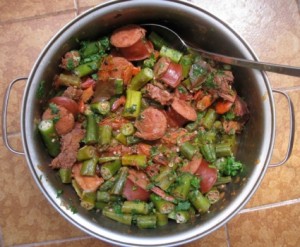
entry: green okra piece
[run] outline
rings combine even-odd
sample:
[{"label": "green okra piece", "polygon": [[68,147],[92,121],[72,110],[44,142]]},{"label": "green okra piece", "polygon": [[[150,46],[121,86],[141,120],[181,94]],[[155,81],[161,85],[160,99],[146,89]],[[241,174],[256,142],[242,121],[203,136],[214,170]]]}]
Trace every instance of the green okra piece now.
[{"label": "green okra piece", "polygon": [[160,56],[162,56],[170,58],[173,62],[178,63],[180,60],[183,54],[179,51],[168,47],[166,46],[162,46],[160,50]]},{"label": "green okra piece", "polygon": [[42,137],[44,143],[47,149],[49,154],[53,157],[57,156],[60,152],[60,142],[58,134],[56,133],[55,126],[53,120],[43,120],[39,123],[38,128],[40,133]]},{"label": "green okra piece", "polygon": [[122,133],[118,133],[114,138],[122,144],[126,146],[127,146],[127,139],[125,135],[121,132]]},{"label": "green okra piece", "polygon": [[192,160],[193,156],[197,153],[198,149],[197,147],[189,142],[184,142],[180,147],[180,151],[182,155],[186,158],[190,160]]},{"label": "green okra piece", "polygon": [[58,85],[67,86],[71,86],[79,88],[81,84],[81,78],[76,75],[68,74],[64,74],[60,73],[56,78],[56,82]]},{"label": "green okra piece", "polygon": [[98,159],[98,163],[102,164],[103,163],[109,162],[111,161],[120,160],[120,157],[118,156],[107,156],[105,157],[99,157]]},{"label": "green okra piece", "polygon": [[151,193],[150,195],[150,199],[154,206],[157,211],[162,214],[168,214],[174,210],[175,209],[175,205],[171,202],[167,201],[155,194]]},{"label": "green okra piece", "polygon": [[224,177],[218,177],[216,182],[215,182],[214,186],[217,186],[229,183],[233,182],[232,181],[232,177],[230,176],[226,176]]},{"label": "green okra piece", "polygon": [[210,207],[210,203],[208,199],[203,195],[202,194],[199,190],[194,190],[189,193],[189,200],[198,212],[203,213],[207,212],[208,211]]},{"label": "green okra piece", "polygon": [[116,195],[113,195],[106,191],[100,191],[98,190],[96,194],[96,201],[99,202],[115,202],[121,200],[121,197]]},{"label": "green okra piece", "polygon": [[133,217],[131,214],[127,214],[119,213],[115,212],[113,208],[111,208],[105,207],[102,212],[104,216],[105,216],[109,218],[116,221],[127,225],[131,225]]},{"label": "green okra piece", "polygon": [[88,57],[94,54],[98,53],[99,49],[98,41],[93,41],[95,42],[84,42],[84,46],[80,49],[80,53],[84,59],[85,58]]},{"label": "green okra piece", "polygon": [[87,121],[86,134],[85,139],[87,144],[96,144],[98,141],[98,124],[97,124],[95,115],[90,113],[90,114],[87,115]]},{"label": "green okra piece", "polygon": [[232,149],[229,143],[219,143],[215,145],[216,156],[218,157],[222,157],[231,156],[233,155]]},{"label": "green okra piece", "polygon": [[96,196],[96,192],[88,191],[83,191],[81,200],[80,205],[84,208],[88,210],[90,210],[94,208],[95,206]]},{"label": "green okra piece", "polygon": [[138,228],[145,229],[149,229],[156,228],[156,224],[157,220],[156,219],[156,215],[154,214],[150,215],[138,215],[136,219],[136,223],[138,227]]},{"label": "green okra piece", "polygon": [[100,169],[101,176],[102,176],[104,180],[108,180],[109,179],[117,173],[121,166],[121,162],[120,160],[116,160],[114,161],[108,162],[102,165]]},{"label": "green okra piece", "polygon": [[134,125],[130,122],[128,123],[126,123],[122,124],[121,129],[120,129],[122,134],[125,136],[130,136],[134,134],[135,130]]},{"label": "green okra piece", "polygon": [[175,216],[176,223],[182,224],[188,222],[190,220],[191,216],[189,211],[176,211]]},{"label": "green okra piece", "polygon": [[216,160],[216,156],[215,145],[213,144],[208,143],[200,146],[200,150],[205,159],[209,162],[214,162]]},{"label": "green okra piece", "polygon": [[99,191],[109,191],[114,185],[117,180],[118,180],[119,176],[118,174],[115,176],[114,176],[107,180],[102,184],[101,185],[99,189]]},{"label": "green okra piece", "polygon": [[151,42],[153,43],[154,47],[158,50],[160,50],[162,46],[166,46],[168,47],[171,45],[159,35],[156,32],[152,31],[149,35],[148,37]]},{"label": "green okra piece", "polygon": [[217,188],[213,187],[211,190],[206,193],[206,196],[210,203],[210,204],[214,204],[220,200],[220,193]]},{"label": "green okra piece", "polygon": [[186,54],[188,55],[183,55],[180,60],[179,63],[180,65],[181,63],[182,69],[182,74],[183,78],[187,78],[189,74],[189,72],[194,60],[194,56],[191,54]]},{"label": "green okra piece", "polygon": [[122,213],[126,213],[137,214],[147,215],[149,212],[149,206],[146,202],[142,201],[124,201],[124,202],[121,209]]},{"label": "green okra piece", "polygon": [[171,195],[172,195],[177,199],[181,200],[185,200],[188,198],[188,194],[190,190],[191,186],[191,182],[193,178],[193,176],[189,173],[183,173],[178,179],[177,183],[173,189],[172,190]]},{"label": "green okra piece", "polygon": [[89,75],[97,71],[98,71],[100,64],[100,60],[96,61],[93,61],[86,63],[80,65],[75,68],[74,69],[73,71],[76,76],[81,78],[82,77]]},{"label": "green okra piece", "polygon": [[96,152],[96,148],[94,146],[88,145],[86,145],[84,146],[78,150],[77,155],[77,157],[76,157],[78,161],[82,161],[90,159],[94,157],[96,157],[97,153]]},{"label": "green okra piece", "polygon": [[83,176],[94,176],[96,173],[96,169],[98,160],[97,158],[93,158],[88,160],[83,161],[80,171],[80,174]]},{"label": "green okra piece", "polygon": [[116,78],[113,82],[115,95],[119,95],[123,93],[124,89],[124,84],[123,79]]},{"label": "green okra piece", "polygon": [[71,183],[72,181],[72,169],[70,168],[60,168],[59,171],[59,175],[62,182],[63,183]]},{"label": "green okra piece", "polygon": [[108,203],[100,201],[96,201],[95,204],[95,209],[99,209],[103,210],[104,208],[108,206]]},{"label": "green okra piece", "polygon": [[202,124],[205,128],[206,129],[211,129],[218,116],[218,115],[214,109],[210,108],[209,108],[204,117],[203,116]]},{"label": "green okra piece", "polygon": [[113,186],[111,190],[111,193],[115,195],[120,195],[122,194],[124,185],[127,179],[128,172],[128,168],[126,167],[121,167],[119,170],[118,174],[118,178],[114,185]]},{"label": "green okra piece", "polygon": [[142,141],[142,139],[135,136],[127,136],[126,139],[127,145],[131,145],[136,144]]},{"label": "green okra piece", "polygon": [[139,90],[143,87],[151,80],[154,78],[154,73],[152,69],[146,67],[146,68],[141,69],[141,71],[133,77],[128,87],[129,89],[138,91]]},{"label": "green okra piece", "polygon": [[163,214],[159,212],[155,212],[157,223],[156,221],[157,226],[164,226],[168,224],[168,216],[167,214]]},{"label": "green okra piece", "polygon": [[192,87],[192,84],[190,80],[190,78],[187,78],[185,79],[180,83],[187,88],[189,91]]},{"label": "green okra piece", "polygon": [[112,127],[108,125],[99,125],[98,130],[98,143],[101,145],[106,145],[110,144],[112,137]]},{"label": "green okra piece", "polygon": [[153,182],[159,187],[164,190],[167,190],[175,181],[177,177],[176,173],[175,173],[174,169],[167,166],[163,166],[160,168],[160,172],[153,178]]},{"label": "green okra piece", "polygon": [[137,118],[139,116],[141,108],[141,105],[142,95],[140,91],[133,90],[131,89],[127,89],[126,94],[126,100],[124,110],[122,114],[125,117],[133,118]]},{"label": "green okra piece", "polygon": [[135,155],[124,155],[121,157],[122,165],[127,166],[133,166],[141,168],[146,168],[147,166],[147,159],[146,155],[137,154]]},{"label": "green okra piece", "polygon": [[72,179],[72,183],[71,181],[72,186],[74,189],[79,198],[82,198],[83,191],[82,189],[76,181],[75,179]]},{"label": "green okra piece", "polygon": [[93,112],[103,115],[107,115],[110,111],[111,108],[110,103],[109,101],[103,100],[105,101],[96,102],[91,104],[90,107]]}]

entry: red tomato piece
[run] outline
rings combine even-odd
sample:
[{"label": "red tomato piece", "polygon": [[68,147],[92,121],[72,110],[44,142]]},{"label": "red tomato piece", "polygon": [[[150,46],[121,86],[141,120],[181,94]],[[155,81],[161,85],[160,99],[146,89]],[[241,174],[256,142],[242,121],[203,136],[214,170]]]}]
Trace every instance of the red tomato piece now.
[{"label": "red tomato piece", "polygon": [[58,96],[49,100],[50,103],[53,103],[59,106],[61,106],[65,108],[75,116],[79,113],[78,104],[73,100],[69,98],[62,96]]},{"label": "red tomato piece", "polygon": [[135,200],[147,201],[149,198],[150,193],[146,190],[145,190],[140,187],[136,185],[129,179],[127,179],[123,189],[123,195],[126,199],[130,201]]},{"label": "red tomato piece", "polygon": [[165,73],[161,76],[160,80],[167,84],[168,85],[173,88],[176,88],[180,83],[182,79],[182,66],[179,64],[171,62],[168,67]]},{"label": "red tomato piece", "polygon": [[202,193],[206,193],[207,192],[212,188],[215,183],[217,179],[217,169],[215,168],[209,167],[209,163],[204,159],[203,158],[198,169],[195,174],[199,176],[201,178],[200,185],[200,190]]}]

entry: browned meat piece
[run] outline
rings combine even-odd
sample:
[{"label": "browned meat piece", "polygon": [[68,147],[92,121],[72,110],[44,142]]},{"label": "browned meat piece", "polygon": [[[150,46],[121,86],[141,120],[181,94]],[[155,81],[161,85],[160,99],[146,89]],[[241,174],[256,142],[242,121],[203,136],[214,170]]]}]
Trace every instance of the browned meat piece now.
[{"label": "browned meat piece", "polygon": [[216,84],[217,88],[216,90],[218,95],[225,100],[227,100],[231,102],[234,102],[237,95],[236,91],[231,88],[234,78],[232,72],[230,71],[224,71],[224,73],[216,73],[214,77],[214,83]]},{"label": "browned meat piece", "polygon": [[61,141],[61,151],[59,155],[53,159],[50,165],[53,168],[71,168],[74,164],[76,162],[76,158],[78,150],[80,146],[80,142],[84,137],[86,132],[82,129],[80,124],[76,124],[74,129],[69,133],[65,135],[62,136]]},{"label": "browned meat piece", "polygon": [[237,116],[242,116],[249,113],[246,102],[238,96],[237,96],[234,102],[234,114]]},{"label": "browned meat piece", "polygon": [[147,84],[146,89],[150,98],[154,100],[159,102],[159,103],[163,105],[167,105],[171,103],[172,97],[172,95],[166,90],[164,90],[158,87],[151,84]]},{"label": "browned meat piece", "polygon": [[243,123],[235,121],[223,121],[223,127],[225,132],[229,134],[240,133],[242,129],[243,125]]},{"label": "browned meat piece", "polygon": [[80,100],[81,96],[82,96],[83,90],[81,89],[76,88],[71,86],[70,86],[63,92],[62,96],[72,99],[76,101]]},{"label": "browned meat piece", "polygon": [[64,57],[63,57],[61,62],[60,67],[67,70],[71,70],[78,66],[80,62],[80,55],[78,51],[69,51],[71,52],[67,52]]}]

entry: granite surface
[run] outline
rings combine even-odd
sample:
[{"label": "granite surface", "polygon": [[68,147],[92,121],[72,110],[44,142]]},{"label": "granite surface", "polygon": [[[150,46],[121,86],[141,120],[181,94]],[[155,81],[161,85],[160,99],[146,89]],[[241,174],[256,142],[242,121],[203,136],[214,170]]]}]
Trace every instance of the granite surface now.
[{"label": "granite surface", "polygon": [[[235,247],[244,246],[300,246],[300,180],[300,129],[298,123],[300,119],[300,78],[268,73],[272,88],[280,88],[289,94],[294,104],[296,125],[294,149],[291,158],[281,167],[269,168],[259,188],[242,212],[236,216],[226,225],[204,238],[194,242],[184,245],[185,247],[208,246],[231,246]],[[0,206],[0,246],[98,246],[102,247],[110,245],[85,234],[65,220],[46,200],[36,185],[27,166],[25,158],[14,154],[7,150],[1,139],[0,146]],[[39,54],[52,36],[62,27],[70,21],[77,15],[103,1],[97,0],[55,0],[51,1],[27,0],[0,0],[0,97],[3,98],[6,89],[10,81],[18,77],[27,76]],[[212,13],[232,26],[251,46],[261,60],[278,63],[300,66],[300,11],[296,0],[225,0],[195,0],[191,1]],[[18,150],[22,150],[19,119],[23,90],[26,82],[20,82],[13,88],[8,109],[7,129],[11,145]],[[277,118],[277,132],[275,145],[271,163],[278,161],[284,156],[288,141],[288,134],[287,105],[284,98],[276,94],[275,99]],[[1,100],[0,105],[2,110],[3,104]]]}]

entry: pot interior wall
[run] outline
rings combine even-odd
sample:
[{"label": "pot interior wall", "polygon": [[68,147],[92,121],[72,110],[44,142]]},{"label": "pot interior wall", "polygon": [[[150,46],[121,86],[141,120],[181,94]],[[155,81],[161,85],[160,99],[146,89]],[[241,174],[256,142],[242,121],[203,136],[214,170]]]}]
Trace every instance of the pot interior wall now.
[{"label": "pot interior wall", "polygon": [[[149,230],[140,230],[134,227],[131,228],[114,222],[93,211],[86,211],[80,208],[78,197],[70,186],[62,185],[56,173],[48,167],[50,160],[37,133],[37,123],[40,118],[41,108],[36,97],[36,92],[41,81],[46,81],[46,89],[50,89],[55,74],[59,73],[58,67],[62,55],[67,51],[77,47],[77,39],[82,40],[93,39],[108,34],[114,29],[125,24],[136,23],[159,23],[170,27],[176,31],[183,37],[191,42],[209,50],[239,57],[251,59],[256,59],[255,55],[243,40],[225,24],[208,13],[200,10],[187,3],[167,1],[136,1],[119,1],[107,3],[84,14],[63,28],[49,43],[37,61],[31,73],[26,90],[23,104],[22,127],[24,145],[29,166],[37,183],[50,202],[64,217],[83,230],[97,237],[113,243],[137,245],[160,245],[173,243],[180,244],[204,236],[223,224],[228,220],[246,203],[257,187],[264,173],[270,158],[273,143],[274,127],[274,116],[273,101],[268,82],[264,75],[257,71],[238,68],[234,68],[235,84],[239,94],[245,99],[252,114],[240,139],[240,143],[236,158],[247,165],[239,182],[228,187],[228,192],[224,200],[216,205],[210,213],[189,224],[175,224],[171,226]],[[64,193],[60,198],[56,198],[56,191],[63,189]],[[74,214],[69,210],[71,206],[77,208],[78,213]]]}]

